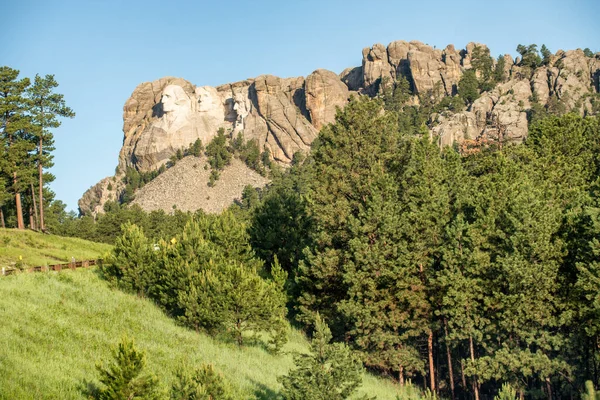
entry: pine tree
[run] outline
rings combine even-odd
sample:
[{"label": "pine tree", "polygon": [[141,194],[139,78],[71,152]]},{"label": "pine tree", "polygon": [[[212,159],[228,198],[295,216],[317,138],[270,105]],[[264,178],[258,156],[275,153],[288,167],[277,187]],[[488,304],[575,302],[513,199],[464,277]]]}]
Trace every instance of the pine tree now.
[{"label": "pine tree", "polygon": [[399,226],[402,232],[402,239],[404,250],[401,262],[405,267],[411,282],[408,307],[413,310],[415,329],[426,335],[429,370],[429,387],[432,392],[436,392],[433,348],[434,334],[434,310],[437,306],[439,290],[435,287],[435,277],[439,262],[441,249],[444,243],[444,229],[450,219],[449,208],[449,193],[446,183],[445,169],[438,147],[427,136],[423,138],[406,142],[405,159],[400,163],[398,176],[400,191],[399,201],[402,206]]},{"label": "pine tree", "polygon": [[36,127],[28,113],[29,105],[25,96],[27,89],[30,85],[30,80],[26,78],[18,80],[19,71],[3,65],[0,69],[0,131],[2,146],[2,175],[9,184],[9,189],[15,200],[17,223],[17,229],[25,229],[21,198],[21,193],[29,187],[32,182],[34,163],[30,153],[35,147],[33,140]]},{"label": "pine tree", "polygon": [[314,225],[309,239],[314,245],[304,253],[305,257],[300,264],[296,279],[301,295],[299,299],[300,319],[308,323],[314,322],[314,313],[319,311],[331,321],[334,332],[338,333],[339,324],[342,316],[337,313],[336,305],[347,296],[347,286],[343,278],[343,269],[347,261],[344,250],[352,236],[348,229],[349,218],[359,212],[360,204],[364,202],[370,191],[370,172],[373,165],[379,164],[386,165],[391,164],[397,149],[400,135],[397,129],[397,120],[394,114],[384,113],[381,101],[362,98],[351,102],[336,116],[336,123],[323,128],[313,148],[310,166],[311,181],[307,196],[307,200],[311,207],[308,211]]},{"label": "pine tree", "polygon": [[229,384],[222,375],[215,370],[212,364],[204,364],[198,369],[196,369],[190,373],[187,366],[181,366],[176,372],[176,378],[171,389],[170,400],[233,400],[232,390]]},{"label": "pine tree", "polygon": [[98,391],[95,397],[100,400],[109,400],[136,399],[143,400],[162,399],[162,394],[159,388],[158,379],[152,375],[141,375],[144,369],[146,364],[144,353],[139,351],[135,348],[134,343],[125,336],[113,352],[113,361],[106,365],[99,364],[96,366],[100,376],[100,381],[103,386]]},{"label": "pine tree", "polygon": [[221,170],[230,163],[232,155],[227,146],[227,140],[224,133],[224,129],[220,129],[216,136],[212,140],[206,147],[206,153],[210,165],[213,170]]},{"label": "pine tree", "polygon": [[101,271],[107,279],[125,290],[133,292],[139,295],[143,295],[147,293],[153,282],[153,278],[151,277],[152,265],[155,262],[153,252],[149,242],[141,228],[129,222],[121,226],[122,235],[116,239],[115,246],[110,254],[104,261],[100,268]]},{"label": "pine tree", "polygon": [[423,330],[420,325],[419,312],[412,306],[413,288],[421,283],[402,262],[401,258],[404,251],[400,221],[401,206],[398,197],[398,187],[392,175],[386,174],[375,166],[379,171],[372,174],[372,190],[357,216],[350,218],[349,225],[353,238],[349,241],[347,253],[348,260],[344,269],[344,280],[348,287],[348,298],[340,302],[339,310],[344,314],[348,327],[347,335],[367,366],[387,372],[398,372],[400,384],[404,384],[405,376],[411,376],[416,372],[424,374],[424,363],[416,347]]},{"label": "pine tree", "polygon": [[282,396],[287,400],[324,399],[339,400],[346,399],[352,395],[360,385],[362,381],[362,366],[359,360],[354,356],[346,345],[340,343],[330,344],[331,338],[331,333],[327,325],[317,314],[315,324],[315,332],[311,344],[311,354],[297,354],[294,358],[295,368],[286,375],[277,378],[283,384]]},{"label": "pine tree", "polygon": [[458,94],[463,100],[466,105],[469,106],[479,97],[479,84],[474,70],[466,70],[463,74],[458,84]]},{"label": "pine tree", "polygon": [[542,57],[541,64],[546,66],[549,65],[550,61],[550,56],[551,58],[552,54],[548,48],[543,44],[540,50],[540,52]]},{"label": "pine tree", "polygon": [[[527,155],[527,148],[508,148],[505,154],[498,152],[488,173],[480,178],[476,189],[476,221],[472,227],[471,238],[477,238],[475,251],[482,254],[488,273],[486,280],[487,289],[484,315],[489,321],[484,328],[484,335],[492,334],[499,339],[497,343],[486,342],[486,353],[469,366],[466,373],[479,376],[482,380],[505,379],[521,392],[525,390],[527,375],[532,374],[543,380],[559,373],[568,374],[569,369],[555,351],[564,345],[564,337],[555,327],[560,326],[558,288],[558,273],[563,251],[563,243],[556,237],[560,226],[560,210],[557,203],[549,196],[546,183],[532,180],[531,169],[514,161]],[[531,372],[525,373],[514,368],[515,363]]]},{"label": "pine tree", "polygon": [[43,78],[36,74],[33,85],[28,90],[29,99],[31,104],[30,111],[33,118],[33,122],[37,126],[36,133],[38,144],[37,155],[38,179],[38,190],[39,198],[38,202],[39,210],[39,229],[45,232],[44,213],[44,199],[43,194],[44,178],[43,169],[48,168],[52,166],[52,155],[49,153],[54,150],[53,143],[53,135],[50,129],[58,128],[61,124],[57,117],[72,118],[76,115],[71,108],[67,107],[63,95],[53,92],[59,86],[53,75],[47,75]]}]

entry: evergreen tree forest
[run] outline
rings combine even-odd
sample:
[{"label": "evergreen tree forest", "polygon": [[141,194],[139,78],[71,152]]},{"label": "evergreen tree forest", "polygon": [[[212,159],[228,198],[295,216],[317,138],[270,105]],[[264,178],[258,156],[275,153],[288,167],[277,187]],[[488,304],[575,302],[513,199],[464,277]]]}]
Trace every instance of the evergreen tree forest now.
[{"label": "evergreen tree forest", "polygon": [[318,315],[326,317],[335,340],[347,342],[368,368],[404,383],[410,380],[446,398],[493,398],[506,383],[522,398],[563,398],[578,395],[588,379],[598,386],[598,302],[599,206],[598,202],[600,123],[597,117],[549,116],[532,125],[526,143],[512,146],[490,143],[464,155],[454,148],[440,148],[425,134],[405,133],[400,127],[406,121],[402,111],[383,111],[388,107],[381,99],[354,99],[337,117],[336,123],[324,128],[304,164],[294,166],[274,182],[251,213],[250,239],[257,253],[268,261],[276,256],[290,276],[287,287],[291,314],[304,326],[312,327]]}]

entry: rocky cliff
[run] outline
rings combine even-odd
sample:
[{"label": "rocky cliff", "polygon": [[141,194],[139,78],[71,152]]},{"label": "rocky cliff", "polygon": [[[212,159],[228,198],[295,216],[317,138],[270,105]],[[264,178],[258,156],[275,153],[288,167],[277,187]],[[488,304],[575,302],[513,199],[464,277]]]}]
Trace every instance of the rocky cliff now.
[{"label": "rocky cliff", "polygon": [[[403,76],[410,82],[413,103],[418,105],[426,97],[438,100],[446,96],[456,95],[459,82],[465,71],[471,69],[475,48],[487,50],[484,44],[469,43],[462,51],[449,44],[443,51],[417,41],[394,41],[386,47],[380,44],[362,50],[362,66],[345,69],[340,75],[320,68],[305,78],[280,78],[268,75],[216,87],[202,86],[198,87],[183,79],[170,77],[140,84],[133,92],[124,107],[123,144],[115,177],[106,178],[87,191],[79,202],[81,214],[94,214],[101,211],[105,201],[117,199],[124,186],[121,181],[127,167],[143,172],[159,169],[179,149],[187,147],[198,138],[206,145],[221,127],[232,138],[242,133],[245,140],[256,140],[261,151],[268,151],[274,161],[284,165],[290,162],[295,151],[307,151],[321,128],[334,120],[337,107],[344,107],[352,94],[378,96],[386,85]],[[527,136],[528,117],[532,99],[546,107],[559,101],[565,110],[585,114],[596,112],[594,102],[599,91],[600,54],[591,55],[579,50],[559,51],[541,66],[532,68],[505,54],[503,77],[491,90],[487,90],[465,110],[431,115],[429,127],[431,135],[442,145],[500,135],[507,140],[520,141]],[[143,205],[147,203],[141,190],[136,201]],[[220,209],[204,203],[198,206],[208,210]],[[193,185],[195,191],[201,191],[204,185]],[[498,60],[491,59],[494,68]],[[169,202],[178,200],[176,194]],[[181,192],[182,198],[190,194]],[[229,184],[224,179],[220,185]]]}]

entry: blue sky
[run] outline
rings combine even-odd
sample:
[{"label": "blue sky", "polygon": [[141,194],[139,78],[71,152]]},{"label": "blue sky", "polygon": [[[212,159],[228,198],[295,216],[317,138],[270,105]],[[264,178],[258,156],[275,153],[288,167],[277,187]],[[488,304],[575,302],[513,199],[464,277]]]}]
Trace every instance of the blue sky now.
[{"label": "blue sky", "polygon": [[600,51],[600,0],[542,1],[513,0],[495,1],[353,1],[302,0],[290,1],[145,1],[121,0],[33,1],[7,1],[2,7],[4,44],[0,47],[0,64],[20,70],[22,77],[54,73],[69,106],[78,114],[73,120],[65,120],[56,133],[55,165],[50,171],[57,176],[51,187],[70,209],[77,210],[77,201],[84,191],[101,179],[114,173],[123,138],[122,127],[122,107],[138,83],[168,76],[182,77],[197,85],[218,85],[270,73],[282,77],[304,76],[321,67],[340,73],[345,67],[360,66],[362,48],[378,43],[386,44],[395,40],[417,40],[442,48],[451,43],[460,48],[473,41],[487,44],[494,56],[505,53],[514,55],[518,44],[544,43],[552,51],[588,47],[593,51]]}]

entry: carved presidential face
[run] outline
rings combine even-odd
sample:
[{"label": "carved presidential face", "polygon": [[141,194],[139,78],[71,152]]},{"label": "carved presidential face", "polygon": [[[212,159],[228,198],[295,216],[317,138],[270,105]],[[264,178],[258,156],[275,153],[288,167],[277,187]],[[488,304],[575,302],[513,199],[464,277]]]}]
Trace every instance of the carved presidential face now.
[{"label": "carved presidential face", "polygon": [[174,85],[169,85],[164,88],[162,95],[161,101],[163,108],[163,112],[168,113],[176,111],[187,105],[189,109],[190,101],[188,96],[185,92],[180,86]]},{"label": "carved presidential face", "polygon": [[216,110],[218,110],[223,107],[220,103],[218,92],[215,88],[208,86],[204,86],[200,87],[197,87],[195,92],[198,100],[198,111],[203,112],[210,112]]}]

